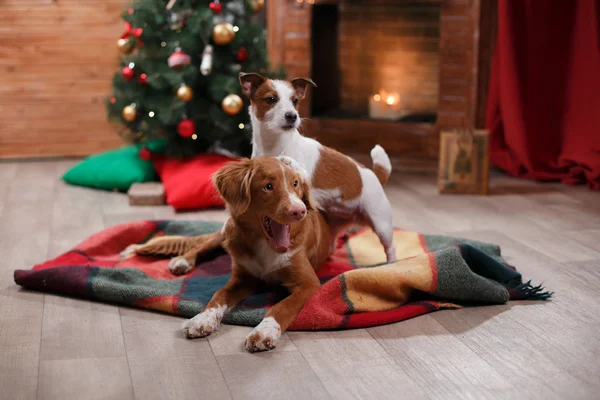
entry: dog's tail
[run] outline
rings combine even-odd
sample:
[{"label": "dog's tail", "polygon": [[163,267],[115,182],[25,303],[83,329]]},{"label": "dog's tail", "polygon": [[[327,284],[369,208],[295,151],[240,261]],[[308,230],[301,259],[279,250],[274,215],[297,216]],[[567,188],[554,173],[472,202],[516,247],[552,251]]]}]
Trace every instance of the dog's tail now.
[{"label": "dog's tail", "polygon": [[387,182],[392,170],[391,162],[386,152],[380,145],[376,145],[371,151],[371,155],[373,163],[372,170],[375,174],[382,185],[385,185]]}]

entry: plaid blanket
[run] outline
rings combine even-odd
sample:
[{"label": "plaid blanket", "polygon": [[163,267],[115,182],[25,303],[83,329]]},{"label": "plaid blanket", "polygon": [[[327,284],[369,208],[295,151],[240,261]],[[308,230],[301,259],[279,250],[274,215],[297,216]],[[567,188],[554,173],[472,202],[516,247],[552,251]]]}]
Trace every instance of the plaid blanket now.
[{"label": "plaid blanket", "polygon": [[[290,328],[294,330],[340,329],[366,327],[399,321],[444,308],[456,308],[460,305],[476,303],[500,304],[517,299],[547,299],[553,294],[522,280],[521,275],[504,261],[496,245],[443,236],[435,236],[400,230],[394,232],[399,261],[385,265],[385,255],[375,234],[370,230],[362,230],[341,238],[334,256],[318,271],[322,286],[308,301]],[[224,252],[217,252],[200,261],[199,266],[185,276],[175,277],[167,270],[168,259],[133,255],[123,258],[120,254],[129,244],[142,243],[158,235],[196,235],[213,232],[220,228],[221,224],[205,222],[161,221],[142,221],[112,227],[92,236],[68,252],[54,259],[35,266],[30,270],[16,270],[14,276],[15,282],[25,288],[150,309],[190,317],[200,312],[216,290],[225,285],[230,275],[230,257]],[[259,323],[269,308],[287,295],[285,289],[275,286],[245,300],[224,318],[224,323],[253,326]]]}]

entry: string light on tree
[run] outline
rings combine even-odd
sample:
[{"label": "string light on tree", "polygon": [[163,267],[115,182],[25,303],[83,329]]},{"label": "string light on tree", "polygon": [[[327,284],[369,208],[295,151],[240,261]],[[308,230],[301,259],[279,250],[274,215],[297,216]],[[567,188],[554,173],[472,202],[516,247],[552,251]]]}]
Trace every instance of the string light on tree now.
[{"label": "string light on tree", "polygon": [[122,111],[122,116],[124,120],[128,122],[132,122],[137,118],[137,114],[136,105],[133,103],[129,105],[124,107]]},{"label": "string light on tree", "polygon": [[212,70],[213,59],[214,49],[212,45],[206,45],[203,51],[202,55],[202,59],[200,67],[200,71],[203,76],[206,76],[210,74]]},{"label": "string light on tree", "polygon": [[182,100],[186,102],[189,102],[193,97],[193,90],[188,86],[184,84],[183,84],[178,88],[177,93],[177,97]]},{"label": "string light on tree", "polygon": [[177,126],[177,131],[179,135],[185,138],[187,138],[191,137],[195,134],[196,128],[195,123],[190,119],[185,118],[187,119],[181,120]]},{"label": "string light on tree", "polygon": [[217,24],[213,27],[213,31],[212,36],[214,43],[218,45],[226,45],[232,42],[235,37],[235,33],[233,25],[227,22],[222,22]]},{"label": "string light on tree", "polygon": [[223,111],[230,115],[235,115],[239,113],[243,107],[243,101],[239,95],[235,94],[230,94],[224,98],[221,104]]}]

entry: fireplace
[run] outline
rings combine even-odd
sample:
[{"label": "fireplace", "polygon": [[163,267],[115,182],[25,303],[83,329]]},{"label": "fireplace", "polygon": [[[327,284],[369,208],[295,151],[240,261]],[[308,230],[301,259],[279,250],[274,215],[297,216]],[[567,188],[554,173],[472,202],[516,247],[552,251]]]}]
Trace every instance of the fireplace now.
[{"label": "fireplace", "polygon": [[482,127],[494,34],[496,1],[464,0],[280,0],[267,2],[268,45],[271,61],[285,67],[289,77],[310,76],[318,85],[301,108],[302,117],[309,117],[303,124],[303,134],[316,138],[325,144],[349,153],[365,153],[375,144],[380,144],[392,155],[436,158],[438,154],[440,130],[465,127]]},{"label": "fireplace", "polygon": [[314,117],[352,118],[395,121],[400,122],[435,122],[438,101],[439,71],[440,5],[432,2],[355,0],[350,2],[315,4],[312,11],[312,78],[323,88],[312,102],[310,114]]}]

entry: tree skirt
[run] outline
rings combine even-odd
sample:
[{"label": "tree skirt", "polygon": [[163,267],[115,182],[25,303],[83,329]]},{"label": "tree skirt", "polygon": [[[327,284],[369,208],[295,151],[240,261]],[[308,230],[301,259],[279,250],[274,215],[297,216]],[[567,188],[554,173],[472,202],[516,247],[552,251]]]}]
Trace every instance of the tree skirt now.
[{"label": "tree skirt", "polygon": [[[334,256],[317,272],[322,284],[309,300],[289,330],[312,330],[358,328],[400,321],[444,308],[456,308],[466,304],[502,304],[510,300],[544,300],[552,296],[541,287],[522,282],[521,274],[503,260],[496,245],[445,236],[426,235],[397,229],[394,237],[399,261],[385,265],[385,255],[377,237],[371,230],[365,229],[341,238]],[[216,290],[224,286],[230,276],[231,258],[223,251],[206,256],[193,271],[181,277],[172,276],[167,267],[168,259],[133,255],[123,258],[120,254],[129,244],[138,244],[160,235],[195,235],[212,232],[220,228],[221,224],[207,222],[159,221],[141,221],[111,227],[90,237],[70,251],[54,259],[35,266],[30,270],[16,270],[14,276],[16,283],[24,288],[161,311],[190,318],[200,312]],[[262,292],[247,299],[226,315],[223,322],[229,324],[255,326],[260,322],[268,309],[287,295],[286,289],[276,286],[266,286]]]}]

